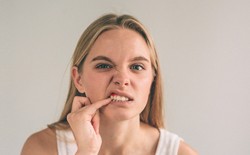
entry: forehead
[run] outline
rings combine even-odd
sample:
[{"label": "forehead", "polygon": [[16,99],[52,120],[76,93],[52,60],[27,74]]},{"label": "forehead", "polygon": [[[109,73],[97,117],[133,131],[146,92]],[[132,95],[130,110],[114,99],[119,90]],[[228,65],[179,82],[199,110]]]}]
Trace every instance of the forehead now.
[{"label": "forehead", "polygon": [[113,55],[126,57],[137,56],[143,56],[147,58],[151,57],[150,56],[149,52],[150,52],[148,47],[144,39],[139,33],[132,30],[127,29],[123,28],[118,28],[120,29],[109,30],[102,33],[97,39],[93,45],[90,51],[89,56],[104,55]]}]

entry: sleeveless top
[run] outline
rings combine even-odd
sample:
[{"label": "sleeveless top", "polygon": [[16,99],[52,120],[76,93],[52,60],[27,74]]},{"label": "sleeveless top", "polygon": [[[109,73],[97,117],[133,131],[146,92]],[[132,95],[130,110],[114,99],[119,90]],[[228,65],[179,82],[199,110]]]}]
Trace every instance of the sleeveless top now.
[{"label": "sleeveless top", "polygon": [[[158,144],[155,155],[177,155],[178,153],[179,144],[182,139],[179,136],[164,129],[159,129],[160,133],[159,141]],[[68,130],[56,130],[57,144],[58,155],[75,155],[76,151],[77,151],[77,147],[72,131]]]}]

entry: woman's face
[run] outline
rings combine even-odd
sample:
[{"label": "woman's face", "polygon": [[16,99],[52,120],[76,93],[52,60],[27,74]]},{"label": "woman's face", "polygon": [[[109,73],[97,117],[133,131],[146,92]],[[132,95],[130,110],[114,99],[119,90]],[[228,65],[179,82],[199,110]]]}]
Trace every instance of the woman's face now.
[{"label": "woman's face", "polygon": [[150,52],[145,41],[138,33],[128,29],[121,29],[110,30],[103,33],[99,36],[90,51],[83,65],[83,70],[81,75],[81,79],[86,95],[92,103],[110,97],[114,98],[110,104],[101,109],[101,113],[111,119],[118,119],[120,120],[129,119],[139,115],[147,104],[148,97],[150,92],[150,88],[153,80],[153,70],[151,64],[149,52]]}]

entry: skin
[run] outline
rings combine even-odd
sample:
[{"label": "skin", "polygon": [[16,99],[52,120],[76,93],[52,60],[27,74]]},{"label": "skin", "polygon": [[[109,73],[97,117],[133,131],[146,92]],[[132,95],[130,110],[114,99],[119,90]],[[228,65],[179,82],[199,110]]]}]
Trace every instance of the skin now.
[{"label": "skin", "polygon": [[[140,122],[139,115],[146,105],[150,89],[151,84],[153,80],[153,72],[149,55],[149,50],[143,38],[135,32],[127,29],[116,29],[107,31],[100,35],[93,46],[83,65],[83,70],[79,71],[77,67],[72,67],[72,76],[75,85],[79,92],[85,92],[87,97],[75,97],[72,106],[72,111],[67,118],[76,140],[78,146],[77,155],[84,154],[95,155],[100,154],[124,154],[151,155],[155,154],[159,137],[159,130],[146,124]],[[22,155],[37,154],[41,151],[41,154],[57,154],[55,133],[50,129],[46,129],[33,135],[28,139],[23,148]],[[197,155],[186,143],[182,142],[180,144],[178,155]],[[110,99],[110,95],[114,93],[123,96],[129,97],[130,101],[124,102],[115,102]]]}]

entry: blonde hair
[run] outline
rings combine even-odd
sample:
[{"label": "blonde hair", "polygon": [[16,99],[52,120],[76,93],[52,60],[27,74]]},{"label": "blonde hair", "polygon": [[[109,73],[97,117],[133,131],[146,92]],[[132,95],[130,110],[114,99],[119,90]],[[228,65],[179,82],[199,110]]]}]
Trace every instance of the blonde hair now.
[{"label": "blonde hair", "polygon": [[[150,50],[150,58],[152,63],[152,67],[154,71],[154,80],[152,83],[150,93],[147,104],[143,111],[141,112],[140,116],[140,120],[154,127],[159,128],[164,127],[163,111],[163,103],[161,74],[159,66],[159,61],[157,55],[156,50],[150,35],[149,34],[146,29],[137,19],[132,16],[128,15],[123,15],[119,16],[114,14],[107,14],[94,21],[83,33],[80,38],[78,42],[72,58],[72,63],[70,67],[77,66],[81,72],[83,63],[91,48],[97,39],[103,32],[114,29],[123,28],[129,29],[134,31],[141,35],[144,39],[147,45]],[[75,96],[80,94],[79,93],[74,85],[72,78],[70,80],[70,87],[68,93],[67,99],[63,110],[61,115],[58,121],[47,126],[50,128],[65,129],[69,128],[69,125],[67,121],[67,116],[71,111],[72,103]]]}]

